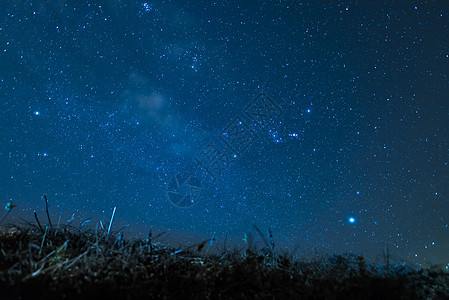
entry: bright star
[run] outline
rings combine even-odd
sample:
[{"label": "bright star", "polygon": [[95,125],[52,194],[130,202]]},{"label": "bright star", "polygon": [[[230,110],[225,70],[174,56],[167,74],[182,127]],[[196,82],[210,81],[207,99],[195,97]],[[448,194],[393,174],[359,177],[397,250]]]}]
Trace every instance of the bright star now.
[{"label": "bright star", "polygon": [[349,219],[350,224],[351,223],[355,223],[355,218],[351,217]]}]

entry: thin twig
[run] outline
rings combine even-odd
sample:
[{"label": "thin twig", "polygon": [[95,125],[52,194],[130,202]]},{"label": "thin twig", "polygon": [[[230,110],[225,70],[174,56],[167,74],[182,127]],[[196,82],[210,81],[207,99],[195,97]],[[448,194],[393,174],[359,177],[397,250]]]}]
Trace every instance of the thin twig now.
[{"label": "thin twig", "polygon": [[109,235],[112,224],[116,209],[116,208],[115,206],[112,214],[111,219],[111,220],[109,224],[108,232],[107,233],[107,238]]},{"label": "thin twig", "polygon": [[254,227],[261,237],[265,245],[268,249],[270,249],[270,245],[264,235],[261,231],[257,226],[258,225],[253,224],[255,225],[253,225]]},{"label": "thin twig", "polygon": [[38,225],[42,232],[43,234],[44,232],[44,231],[41,225],[37,216],[36,210],[35,212],[34,210],[34,215]]},{"label": "thin twig", "polygon": [[48,226],[46,226],[46,229],[42,239],[41,246],[39,252],[39,257],[41,254],[41,252],[43,248],[47,232]]},{"label": "thin twig", "polygon": [[48,223],[49,221],[50,228],[53,228],[50,218],[48,208],[48,202],[47,197],[48,196],[44,195],[43,196],[45,200],[46,209],[46,213],[48,218]]},{"label": "thin twig", "polygon": [[58,223],[57,228],[59,228],[60,224],[60,222],[62,214],[62,210],[61,209],[60,214],[58,219]]},{"label": "thin twig", "polygon": [[124,229],[130,226],[128,225],[130,224],[128,224],[124,226],[118,230],[113,233],[115,236],[117,234]]},{"label": "thin twig", "polygon": [[89,252],[89,250],[86,250],[85,252],[81,254],[77,257],[72,260],[64,269],[68,270],[66,269],[68,269],[75,264],[75,263]]}]

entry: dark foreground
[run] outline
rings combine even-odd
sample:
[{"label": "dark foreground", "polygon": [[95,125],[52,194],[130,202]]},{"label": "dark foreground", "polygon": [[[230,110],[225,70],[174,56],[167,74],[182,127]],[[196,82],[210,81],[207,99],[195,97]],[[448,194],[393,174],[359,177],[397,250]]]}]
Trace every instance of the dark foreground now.
[{"label": "dark foreground", "polygon": [[73,228],[44,229],[30,225],[23,227],[8,227],[0,230],[0,299],[191,299],[421,299],[449,299],[449,274],[437,269],[418,270],[388,264],[373,266],[366,263],[363,257],[350,255],[318,258],[314,261],[301,261],[285,255],[276,254],[274,250],[267,247],[261,252],[252,247],[239,252],[226,249],[219,255],[208,255],[209,240],[188,249],[175,249],[155,242],[151,235],[145,240],[134,241],[124,240],[120,234],[107,235],[106,230]]}]

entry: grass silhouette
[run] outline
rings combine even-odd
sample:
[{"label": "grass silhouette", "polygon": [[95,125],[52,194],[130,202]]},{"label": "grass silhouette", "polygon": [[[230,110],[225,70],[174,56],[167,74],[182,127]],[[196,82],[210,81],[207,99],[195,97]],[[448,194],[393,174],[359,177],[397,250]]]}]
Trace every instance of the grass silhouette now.
[{"label": "grass silhouette", "polygon": [[210,253],[205,249],[214,246],[215,237],[186,248],[174,248],[156,241],[159,236],[153,237],[151,231],[146,239],[125,239],[121,231],[112,231],[102,224],[90,229],[86,226],[52,225],[47,209],[48,225],[42,226],[36,216],[36,224],[2,226],[0,233],[0,299],[95,299],[140,299],[144,298],[181,299],[449,299],[449,274],[440,269],[416,269],[401,265],[373,265],[366,262],[363,256],[350,254],[317,257],[307,261],[286,253],[276,253],[274,241],[270,230],[265,237],[259,228],[254,226],[265,246],[260,250],[253,244],[254,236],[245,236],[247,247],[242,250],[225,248],[219,253]]}]

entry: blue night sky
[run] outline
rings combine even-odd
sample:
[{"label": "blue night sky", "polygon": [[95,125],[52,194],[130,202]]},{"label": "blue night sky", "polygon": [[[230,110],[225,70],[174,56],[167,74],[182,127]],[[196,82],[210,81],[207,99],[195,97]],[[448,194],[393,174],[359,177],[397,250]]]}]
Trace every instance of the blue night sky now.
[{"label": "blue night sky", "polygon": [[124,231],[127,236],[166,231],[165,241],[195,243],[215,235],[217,242],[242,245],[244,234],[252,231],[260,245],[254,223],[264,232],[270,228],[279,249],[336,253],[351,251],[377,256],[388,246],[392,256],[417,263],[449,263],[449,9],[445,1],[253,1],[49,1],[17,1],[0,1],[0,201],[16,204],[6,221],[19,224],[23,219],[34,222],[34,210],[46,224],[44,193],[48,196],[50,213],[54,222],[80,224],[88,219],[87,227],[108,223],[115,206],[116,211],[113,228],[129,225]]}]

